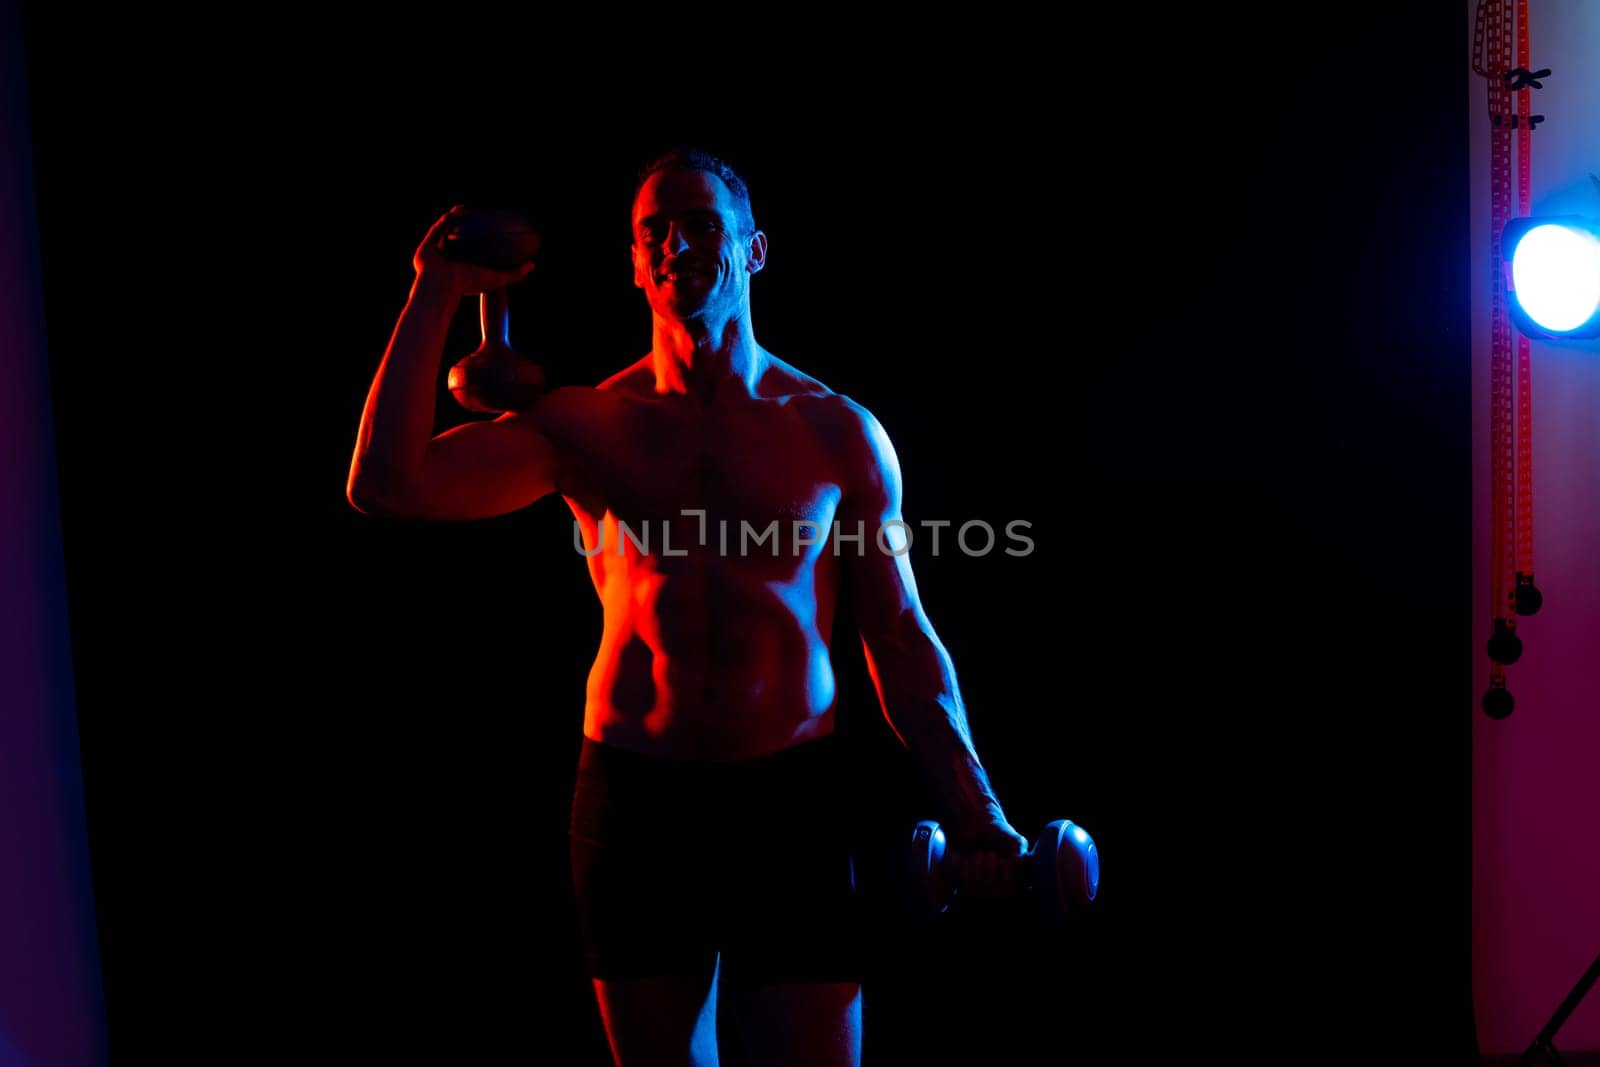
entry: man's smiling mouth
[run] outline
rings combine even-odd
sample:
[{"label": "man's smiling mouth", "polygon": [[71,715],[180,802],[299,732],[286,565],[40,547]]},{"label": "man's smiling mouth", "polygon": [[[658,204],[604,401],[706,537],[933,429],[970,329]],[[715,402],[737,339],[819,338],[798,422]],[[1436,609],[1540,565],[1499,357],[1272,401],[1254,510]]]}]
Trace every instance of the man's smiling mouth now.
[{"label": "man's smiling mouth", "polygon": [[690,279],[708,279],[714,276],[714,271],[709,268],[693,266],[684,266],[666,269],[658,274],[658,282],[677,282]]}]

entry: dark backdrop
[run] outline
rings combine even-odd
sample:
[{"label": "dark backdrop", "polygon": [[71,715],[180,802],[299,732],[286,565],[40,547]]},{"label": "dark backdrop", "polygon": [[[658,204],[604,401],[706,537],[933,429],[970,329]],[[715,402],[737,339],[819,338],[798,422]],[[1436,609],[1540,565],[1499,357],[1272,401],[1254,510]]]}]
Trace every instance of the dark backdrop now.
[{"label": "dark backdrop", "polygon": [[[513,341],[560,382],[593,383],[648,349],[648,314],[627,273],[627,212],[634,168],[672,140],[699,140],[744,169],[772,249],[752,301],[763,344],[878,414],[901,454],[908,519],[1031,521],[1032,556],[914,555],[926,607],[955,659],[979,748],[1019,830],[1068,816],[1097,835],[1105,859],[1103,896],[1093,920],[1053,933],[1007,911],[956,914],[926,929],[881,912],[867,997],[868,1056],[1012,1062],[1042,1040],[1053,1063],[1073,1049],[1200,1049],[1271,1062],[1291,1048],[1409,1047],[1466,1058],[1472,1046],[1468,975],[1469,486],[1466,121],[1459,19],[1388,13],[1382,27],[1184,24],[942,27],[936,44],[872,48],[851,37],[778,67],[771,36],[725,45],[678,27],[636,40],[537,36],[514,23],[432,24],[414,53],[329,27],[155,25],[143,14],[93,34],[33,10],[27,45],[83,760],[113,1050],[435,1052],[448,1059],[574,1042],[562,1062],[602,1062],[604,1038],[577,960],[566,881],[565,819],[599,614],[559,499],[482,524],[402,524],[362,517],[344,503],[343,485],[364,394],[408,289],[411,251],[431,220],[456,201],[523,205],[547,233],[540,271],[513,295]],[[855,643],[843,637],[841,719],[860,752],[863,826],[887,835],[932,812],[879,718]],[[474,315],[464,305],[447,362],[476,344]],[[441,389],[440,428],[465,418]]]}]

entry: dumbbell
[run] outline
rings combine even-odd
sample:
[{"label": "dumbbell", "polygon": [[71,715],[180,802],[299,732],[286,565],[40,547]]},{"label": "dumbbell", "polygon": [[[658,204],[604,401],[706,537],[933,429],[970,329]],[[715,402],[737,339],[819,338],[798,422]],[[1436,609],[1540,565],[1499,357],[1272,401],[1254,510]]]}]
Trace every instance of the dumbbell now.
[{"label": "dumbbell", "polygon": [[[1048,824],[1035,840],[1030,850],[1012,860],[1018,865],[1016,883],[1023,894],[1030,897],[1052,918],[1063,918],[1087,908],[1096,898],[1099,879],[1099,860],[1096,846],[1089,834],[1070,820],[1057,820]],[[910,843],[910,886],[915,905],[925,914],[943,913],[960,891],[944,832],[937,822],[924,820],[916,825]]]},{"label": "dumbbell", "polygon": [[[508,303],[505,289],[485,292],[480,297],[481,346],[450,369],[447,386],[457,402],[470,411],[495,413],[525,409],[543,392],[546,376],[539,365],[510,346]],[[540,235],[521,213],[506,209],[471,209],[463,213],[444,237],[440,253],[447,258],[500,270],[511,270],[532,259],[540,247]]]}]

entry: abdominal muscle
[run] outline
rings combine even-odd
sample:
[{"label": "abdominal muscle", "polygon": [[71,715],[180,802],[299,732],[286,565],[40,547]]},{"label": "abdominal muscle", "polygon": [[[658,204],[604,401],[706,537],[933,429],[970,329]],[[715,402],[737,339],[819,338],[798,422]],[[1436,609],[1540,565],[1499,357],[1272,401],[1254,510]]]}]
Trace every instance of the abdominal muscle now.
[{"label": "abdominal muscle", "polygon": [[814,565],[779,580],[740,572],[730,560],[664,575],[637,556],[626,566],[610,565],[598,590],[604,607],[604,629],[600,649],[589,676],[584,731],[587,737],[634,751],[683,759],[723,761],[756,758],[832,731],[835,682],[826,630],[817,620],[831,615],[832,603],[817,608]]}]

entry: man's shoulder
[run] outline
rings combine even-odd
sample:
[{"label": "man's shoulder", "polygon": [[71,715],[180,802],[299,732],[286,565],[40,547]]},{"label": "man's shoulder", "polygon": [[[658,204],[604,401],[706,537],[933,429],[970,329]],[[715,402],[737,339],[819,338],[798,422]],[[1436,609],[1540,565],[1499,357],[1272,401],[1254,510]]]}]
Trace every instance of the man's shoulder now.
[{"label": "man's shoulder", "polygon": [[877,432],[877,421],[866,407],[849,395],[834,390],[815,377],[768,353],[769,371],[761,386],[763,394],[770,398],[779,400],[826,420],[833,431],[855,431],[856,435]]},{"label": "man's shoulder", "polygon": [[655,379],[654,370],[648,354],[632,364],[616,372],[596,385],[595,389],[612,391],[631,394],[654,393]]},{"label": "man's shoulder", "polygon": [[878,484],[886,477],[885,472],[898,467],[893,448],[882,425],[866,406],[849,395],[831,391],[792,398],[789,406],[800,411],[841,467],[847,481],[852,484]]},{"label": "man's shoulder", "polygon": [[773,354],[766,351],[766,369],[757,387],[759,395],[765,398],[788,402],[798,399],[807,401],[831,397],[835,394],[826,384]]},{"label": "man's shoulder", "polygon": [[824,394],[807,397],[807,403],[826,423],[833,436],[844,442],[873,442],[883,433],[881,425],[871,411],[863,404],[848,394],[830,391]]}]

